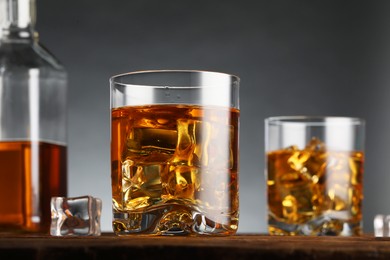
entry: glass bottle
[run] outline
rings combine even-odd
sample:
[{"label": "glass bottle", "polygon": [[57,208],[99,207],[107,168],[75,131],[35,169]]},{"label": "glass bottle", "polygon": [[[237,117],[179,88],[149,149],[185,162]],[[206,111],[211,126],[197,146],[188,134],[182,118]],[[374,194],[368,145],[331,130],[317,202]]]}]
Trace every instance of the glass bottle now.
[{"label": "glass bottle", "polygon": [[35,0],[0,0],[0,232],[27,232],[48,233],[51,219],[50,204],[51,196],[67,196],[67,164],[66,127],[67,105],[66,101],[67,89],[67,73],[63,66],[39,43],[38,34],[34,29],[36,13],[36,5]]}]

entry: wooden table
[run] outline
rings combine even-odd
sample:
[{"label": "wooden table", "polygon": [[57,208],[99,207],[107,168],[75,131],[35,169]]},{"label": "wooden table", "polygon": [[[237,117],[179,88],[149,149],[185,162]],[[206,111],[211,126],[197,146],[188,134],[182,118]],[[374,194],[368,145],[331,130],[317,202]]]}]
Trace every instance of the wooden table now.
[{"label": "wooden table", "polygon": [[294,237],[259,235],[239,235],[228,237],[164,237],[135,235],[124,237],[119,237],[112,234],[104,234],[97,237],[64,237],[11,235],[0,235],[0,259],[24,259],[65,259],[69,260],[84,259],[109,259],[113,260],[126,259],[201,259],[273,259],[368,259],[390,259],[390,238],[376,238],[370,235],[366,235],[359,237]]}]

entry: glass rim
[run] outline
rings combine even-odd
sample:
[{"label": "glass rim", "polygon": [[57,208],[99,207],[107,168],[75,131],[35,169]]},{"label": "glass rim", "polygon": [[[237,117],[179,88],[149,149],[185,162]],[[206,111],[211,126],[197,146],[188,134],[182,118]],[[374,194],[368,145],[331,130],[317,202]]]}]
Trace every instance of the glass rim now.
[{"label": "glass rim", "polygon": [[274,116],[272,117],[265,118],[265,122],[269,125],[298,125],[315,126],[338,125],[356,125],[356,126],[365,124],[365,119],[357,117],[337,116]]},{"label": "glass rim", "polygon": [[[173,89],[178,88],[176,89],[185,88],[203,88],[203,85],[196,86],[192,85],[184,85],[172,86],[168,84],[157,85],[155,84],[136,84],[130,83],[118,82],[118,79],[124,78],[128,76],[144,75],[148,74],[169,73],[174,73],[199,74],[206,74],[231,78],[231,82],[240,82],[240,77],[233,74],[223,72],[207,70],[175,69],[163,69],[161,70],[141,70],[129,72],[122,73],[111,76],[109,80],[111,84],[122,86],[142,87],[159,88],[163,89],[168,87]],[[236,85],[239,86],[239,84]]]}]

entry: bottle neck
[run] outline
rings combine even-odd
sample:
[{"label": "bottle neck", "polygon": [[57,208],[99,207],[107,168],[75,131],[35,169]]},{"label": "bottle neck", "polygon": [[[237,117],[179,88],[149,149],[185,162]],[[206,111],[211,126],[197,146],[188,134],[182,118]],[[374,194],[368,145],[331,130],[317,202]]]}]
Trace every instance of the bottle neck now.
[{"label": "bottle neck", "polygon": [[36,13],[36,9],[35,0],[0,0],[0,39],[5,40],[25,40],[29,39],[31,40],[35,38],[34,28],[35,26]]}]

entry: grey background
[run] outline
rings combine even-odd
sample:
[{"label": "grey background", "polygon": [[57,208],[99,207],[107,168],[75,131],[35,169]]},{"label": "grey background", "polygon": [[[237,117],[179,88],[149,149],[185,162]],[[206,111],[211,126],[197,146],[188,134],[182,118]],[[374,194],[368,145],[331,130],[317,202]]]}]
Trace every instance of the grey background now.
[{"label": "grey background", "polygon": [[241,79],[241,129],[240,220],[239,232],[252,233],[266,233],[266,193],[264,175],[264,119],[269,116],[286,115],[323,115],[363,117],[367,121],[365,174],[364,179],[364,231],[373,232],[372,221],[376,213],[390,214],[389,190],[390,180],[390,134],[390,75],[389,19],[390,1],[303,1],[261,0],[257,1],[121,0],[104,1],[100,0],[37,0],[38,13],[37,26],[43,44],[57,56],[67,68],[69,75],[69,118],[68,123],[69,165],[69,196],[92,195],[103,199],[102,231],[111,231],[110,142],[109,123],[109,77],[115,74],[138,70],[157,69],[195,69],[219,71],[238,75]]}]

